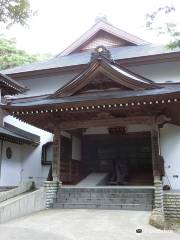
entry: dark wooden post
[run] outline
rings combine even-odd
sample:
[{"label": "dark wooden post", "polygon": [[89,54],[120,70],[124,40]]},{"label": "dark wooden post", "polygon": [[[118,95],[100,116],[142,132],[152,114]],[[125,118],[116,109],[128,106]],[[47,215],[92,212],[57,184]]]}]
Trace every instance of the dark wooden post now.
[{"label": "dark wooden post", "polygon": [[53,181],[61,182],[60,181],[60,146],[61,142],[60,131],[57,127],[56,129],[54,129],[53,147],[53,154],[52,171]]},{"label": "dark wooden post", "polygon": [[159,158],[160,154],[159,141],[159,131],[158,127],[154,126],[153,127],[151,131],[151,138],[152,152],[152,156],[153,172],[153,176],[160,176],[159,167]]}]

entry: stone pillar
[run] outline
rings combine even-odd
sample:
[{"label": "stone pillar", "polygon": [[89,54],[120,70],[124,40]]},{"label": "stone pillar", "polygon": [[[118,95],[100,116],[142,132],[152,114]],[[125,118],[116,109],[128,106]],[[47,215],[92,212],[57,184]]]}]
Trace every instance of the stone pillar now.
[{"label": "stone pillar", "polygon": [[45,180],[44,185],[46,196],[46,201],[45,199],[46,208],[52,208],[53,206],[53,202],[56,198],[58,189],[59,189],[59,182],[57,181],[46,181]]},{"label": "stone pillar", "polygon": [[53,146],[53,154],[52,171],[53,181],[56,182],[60,182],[60,143],[61,145],[60,131],[59,129],[55,129],[54,131]]},{"label": "stone pillar", "polygon": [[152,153],[153,170],[154,182],[154,201],[153,210],[150,219],[150,224],[160,229],[164,229],[165,227],[165,221],[163,203],[163,186],[161,172],[159,168],[159,158],[160,154],[159,143],[159,131],[157,126],[154,126],[151,131],[151,135]]},{"label": "stone pillar", "polygon": [[50,208],[53,206],[53,202],[57,195],[58,190],[61,185],[60,178],[60,130],[57,128],[54,129],[53,147],[53,154],[52,169],[52,173],[53,181],[46,181],[44,182],[44,186],[46,194],[46,208]]},{"label": "stone pillar", "polygon": [[163,204],[163,186],[162,181],[159,176],[155,176],[154,179],[154,188],[155,186],[154,195],[154,204],[152,213],[150,219],[150,224],[160,229],[164,229],[165,227],[165,220]]}]

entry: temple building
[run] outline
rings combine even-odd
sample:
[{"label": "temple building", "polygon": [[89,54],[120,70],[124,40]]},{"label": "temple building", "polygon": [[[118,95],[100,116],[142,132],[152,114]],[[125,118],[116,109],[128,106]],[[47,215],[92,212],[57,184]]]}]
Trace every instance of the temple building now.
[{"label": "temple building", "polygon": [[[49,165],[49,171],[46,177],[55,182],[60,182],[64,185],[95,186],[142,186],[153,187],[157,185],[160,189],[164,186],[173,190],[180,189],[180,164],[179,160],[180,146],[180,114],[179,110],[180,104],[180,49],[169,50],[166,46],[159,46],[151,44],[131,34],[116,28],[104,19],[100,19],[89,30],[53,59],[7,70],[3,72],[28,88],[27,91],[12,98],[8,97],[8,102],[3,107],[10,115],[19,120],[53,134],[53,140],[44,145],[42,149],[43,163]],[[37,157],[36,161],[42,162]]]}]

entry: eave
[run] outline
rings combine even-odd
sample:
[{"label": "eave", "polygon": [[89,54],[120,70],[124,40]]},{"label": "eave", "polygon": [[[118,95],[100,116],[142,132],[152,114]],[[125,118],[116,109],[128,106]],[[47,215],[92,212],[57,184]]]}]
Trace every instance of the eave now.
[{"label": "eave", "polygon": [[0,74],[0,87],[2,91],[2,95],[4,96],[5,95],[12,95],[22,93],[26,91],[28,89],[21,84],[12,79],[10,76],[5,75],[1,73]]},{"label": "eave", "polygon": [[[14,131],[11,131],[9,128],[5,127],[0,127],[0,138],[1,140],[10,142],[20,144],[30,144],[36,146],[39,144],[39,141],[35,141],[27,137],[21,135]],[[17,128],[13,127],[15,128],[13,129],[19,129]]]},{"label": "eave", "polygon": [[[171,62],[180,61],[180,51],[176,52],[172,52],[170,53],[158,54],[145,56],[133,57],[129,58],[117,59],[116,60],[117,63],[124,67],[138,66],[143,65],[154,64],[167,62]],[[89,63],[89,62],[80,64],[76,65],[66,66],[61,67],[45,68],[40,69],[31,71],[23,71],[16,73],[7,73],[6,75],[13,78],[17,80],[22,80],[20,79],[26,80],[25,77],[34,77],[47,75],[56,74],[64,72],[74,71],[78,70],[82,70],[86,69]],[[27,90],[27,88],[24,89]]]},{"label": "eave", "polygon": [[[157,89],[131,92],[127,91],[123,94],[118,92],[103,93],[98,95],[97,94],[91,95],[93,94],[83,96],[83,95],[54,99],[49,99],[45,98],[45,99],[31,101],[31,100],[23,102],[17,101],[13,101],[7,105],[2,106],[2,108],[16,115],[36,114],[41,114],[51,112],[58,112],[85,111],[90,109],[93,111],[94,108],[98,108],[107,109],[115,107],[115,106],[121,108],[121,107],[138,106],[142,105],[163,104],[167,103],[178,102],[180,98],[180,86],[176,85],[176,89],[172,90],[161,88],[162,89]],[[111,106],[108,105],[111,104]]]}]

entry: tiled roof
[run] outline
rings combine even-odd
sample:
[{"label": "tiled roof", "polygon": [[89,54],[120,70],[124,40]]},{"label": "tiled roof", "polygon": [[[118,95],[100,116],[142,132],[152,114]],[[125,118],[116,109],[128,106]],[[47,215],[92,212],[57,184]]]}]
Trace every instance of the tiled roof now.
[{"label": "tiled roof", "polygon": [[39,144],[40,140],[40,137],[34,134],[32,134],[23,130],[20,129],[10,124],[6,123],[5,122],[5,127],[0,127],[0,138],[2,138],[8,141],[11,141],[19,143],[35,144],[35,145]]},{"label": "tiled roof", "polygon": [[111,99],[124,99],[122,100],[133,98],[134,100],[143,97],[148,97],[161,96],[169,94],[179,94],[180,92],[180,84],[163,84],[165,85],[161,85],[161,88],[142,90],[143,91],[136,90],[138,91],[127,91],[129,90],[121,91],[104,91],[96,93],[85,94],[75,95],[76,96],[63,97],[55,99],[48,99],[46,95],[43,100],[43,98],[39,99],[34,99],[33,101],[31,98],[29,102],[26,98],[26,101],[20,101],[16,102],[15,100],[11,102],[9,106],[7,106],[8,108],[12,106],[19,108],[34,106],[47,105],[47,107],[53,105],[59,105],[75,103],[80,103],[86,101],[106,100]]},{"label": "tiled roof", "polygon": [[[2,71],[2,73],[7,74],[9,74],[27,72],[35,71],[48,69],[59,68],[88,64],[90,61],[91,55],[91,51],[87,51],[87,52],[78,53],[74,53],[66,56],[57,56],[49,60],[35,63],[18,67]],[[173,49],[169,49],[165,46],[154,45],[152,44],[146,44],[148,45],[132,46],[126,46],[114,48],[109,49],[111,53],[112,58],[117,61],[118,60],[136,58],[140,57],[158,55],[172,53],[180,52],[180,48]]]},{"label": "tiled roof", "polygon": [[2,90],[3,95],[10,94],[10,95],[12,94],[16,94],[25,92],[27,89],[26,87],[14,80],[10,77],[2,73],[0,73],[0,86]]}]

